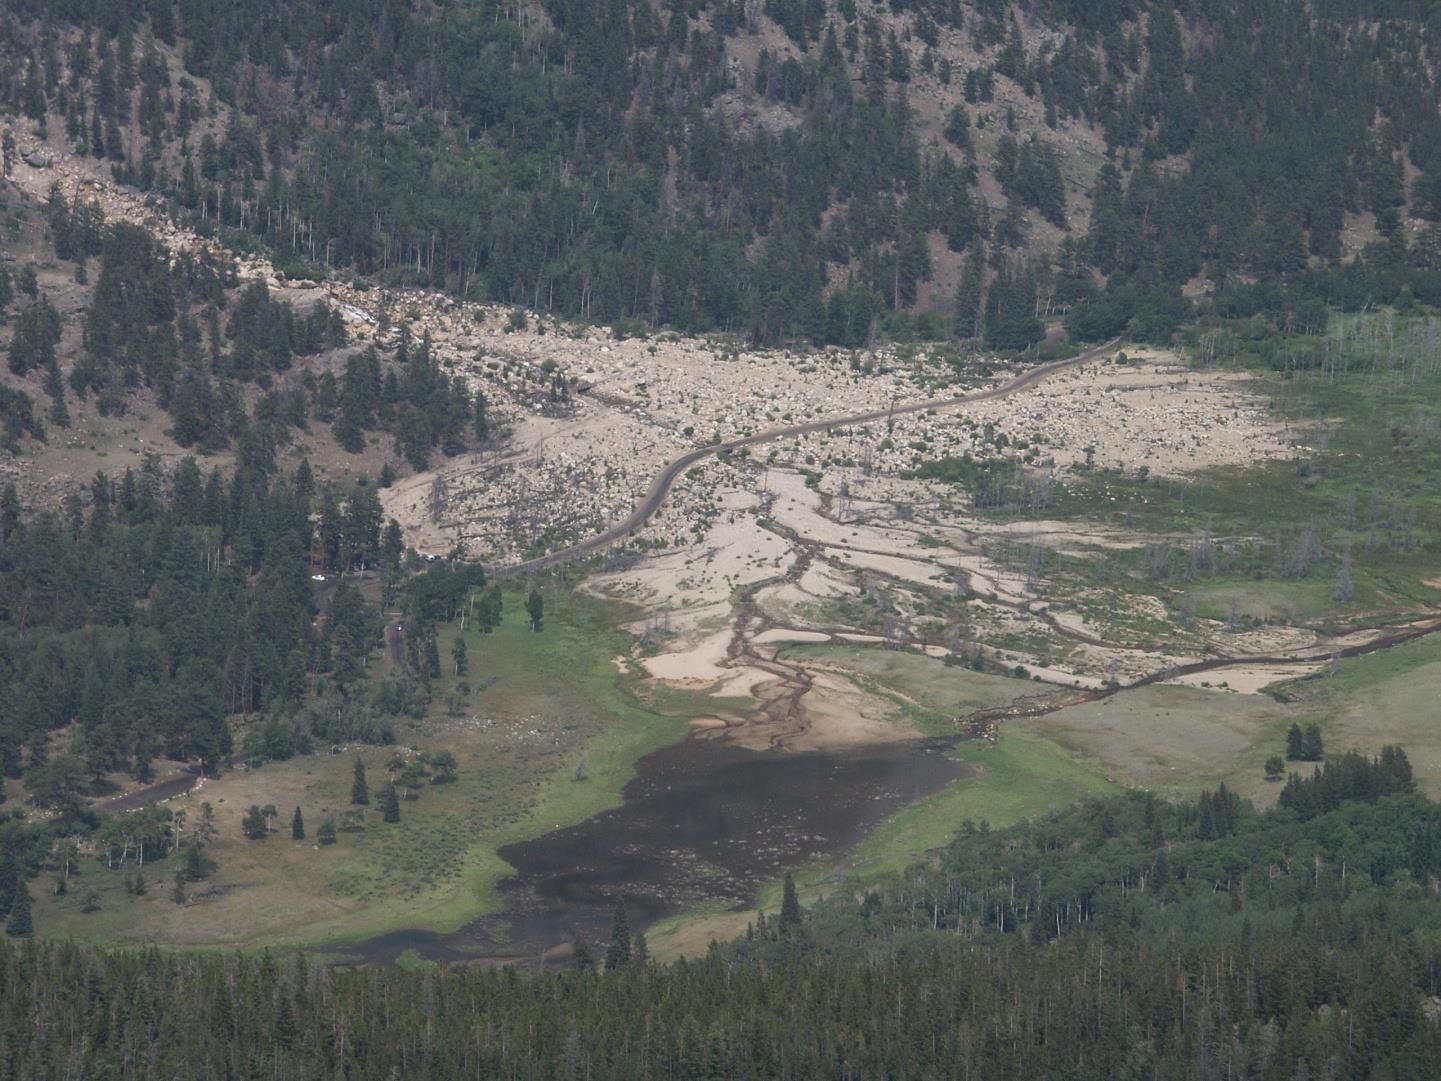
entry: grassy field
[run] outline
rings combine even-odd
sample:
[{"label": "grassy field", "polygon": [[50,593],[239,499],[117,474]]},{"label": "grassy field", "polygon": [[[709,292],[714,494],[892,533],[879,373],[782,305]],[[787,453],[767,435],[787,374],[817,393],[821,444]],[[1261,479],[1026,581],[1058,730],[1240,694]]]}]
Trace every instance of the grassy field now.
[{"label": "grassy field", "polygon": [[[630,637],[614,629],[623,616],[609,604],[548,591],[545,631],[532,635],[525,624],[520,593],[506,594],[506,621],[491,636],[467,631],[471,692],[460,717],[448,716],[444,703],[460,681],[450,674],[436,681],[434,705],[423,720],[398,723],[396,748],[348,748],[340,755],[319,754],[228,773],[169,805],[196,823],[202,802],[212,804],[219,834],[211,850],[219,866],[212,895],[180,907],[171,900],[171,866],[161,862],[146,869],[150,888],[143,898],[125,892],[123,874],[85,860],[67,896],[38,898],[37,923],[45,932],[90,941],[145,940],[244,946],[357,939],[404,926],[450,930],[494,907],[494,885],[510,871],[496,853],[499,846],[575,822],[615,804],[639,757],[683,735],[684,720],[639,705],[616,659],[630,650]],[[457,781],[423,786],[418,799],[402,801],[402,822],[383,824],[375,796],[386,778],[388,761],[409,748],[452,750],[460,761]],[[366,761],[373,797],[360,832],[341,831],[335,846],[320,848],[312,840],[323,817],[348,812],[353,758]],[[244,840],[239,819],[250,804],[277,806],[279,831],[262,842]],[[294,843],[289,836],[290,813],[302,806],[310,839]],[[444,628],[440,645],[447,670],[455,626]],[[82,899],[92,890],[98,894],[99,912],[82,912]],[[583,756],[587,765],[583,781],[572,779]]]},{"label": "grassy field", "polygon": [[[1310,624],[1397,620],[1441,603],[1441,592],[1429,584],[1441,573],[1441,359],[1407,350],[1409,320],[1373,316],[1334,316],[1327,367],[1280,372],[1261,358],[1264,350],[1249,340],[1236,350],[1233,365],[1250,375],[1252,393],[1269,401],[1297,449],[1293,458],[1163,478],[1113,470],[1066,473],[1043,511],[1013,509],[987,512],[1020,520],[1034,517],[1105,525],[1135,537],[1135,548],[1092,551],[1080,562],[1046,552],[1043,571],[1058,594],[1077,595],[1080,590],[1151,594],[1176,610],[1184,593],[1201,618]],[[1217,549],[1216,566],[1192,566],[1190,547],[1208,537]],[[1263,344],[1304,354],[1321,351],[1318,338]],[[1340,598],[1343,562],[1349,566],[1350,598]],[[1170,567],[1157,574],[1157,548],[1170,551]],[[1153,638],[1165,628],[1138,624],[1134,630]],[[1012,562],[1024,563],[1027,548],[1018,541]],[[1127,630],[1120,612],[1107,629]]]},{"label": "grassy field", "polygon": [[901,706],[906,718],[921,731],[933,735],[955,735],[954,718],[983,709],[1007,704],[1020,696],[1036,693],[1036,686],[1027,681],[947,666],[934,659],[918,654],[857,645],[806,644],[785,647],[781,655],[793,661],[839,668],[866,690],[883,695]]},{"label": "grassy field", "polygon": [[1261,763],[1284,745],[1284,734],[1291,721],[1288,710],[1266,696],[1224,694],[1189,687],[1151,686],[1025,721],[1030,731],[1103,763],[1109,774],[1166,796],[1190,796],[1223,782],[1261,799],[1267,797]]},{"label": "grassy field", "polygon": [[1288,684],[1278,689],[1291,699],[1284,708],[1290,713],[1319,725],[1331,750],[1353,749],[1373,754],[1389,742],[1405,747],[1420,785],[1433,797],[1441,796],[1441,726],[1437,722],[1436,702],[1441,701],[1441,638],[1435,635],[1400,647],[1342,662],[1334,676],[1324,675]]},{"label": "grassy field", "polygon": [[945,789],[891,817],[845,861],[852,875],[861,880],[900,870],[947,843],[965,822],[1003,827],[1085,797],[1117,792],[1124,785],[1107,775],[1095,760],[1071,750],[1036,732],[1018,726],[1003,728],[995,744],[979,741],[960,744],[956,755],[974,771]]},{"label": "grassy field", "polygon": [[[435,704],[424,719],[398,725],[397,746],[306,756],[230,773],[169,804],[195,824],[206,801],[214,810],[218,834],[211,851],[220,866],[207,893],[180,907],[171,898],[172,863],[151,863],[145,896],[128,893],[123,882],[135,866],[110,872],[87,859],[65,897],[37,896],[37,918],[45,932],[91,942],[156,941],[177,945],[263,946],[348,941],[403,927],[449,930],[495,907],[495,886],[510,870],[496,853],[498,847],[586,817],[615,803],[638,758],[683,734],[686,718],[708,705],[686,691],[636,694],[632,679],[616,661],[631,647],[629,637],[612,629],[625,615],[587,597],[547,596],[546,630],[538,635],[526,630],[517,593],[506,595],[507,619],[492,636],[467,631],[471,695],[461,717],[448,716],[444,704],[462,681],[450,674],[434,682]],[[1098,769],[1031,732],[1006,732],[997,746],[965,745],[957,752],[975,771],[944,791],[892,818],[842,863],[805,869],[804,886],[813,891],[841,871],[863,878],[903,866],[944,842],[967,818],[999,825],[1107,786]],[[898,702],[922,731],[954,732],[953,716],[1034,692],[1034,683],[948,667],[928,658],[865,647],[803,647],[810,659],[840,667],[861,684]],[[341,831],[338,845],[321,849],[313,840],[322,819],[347,813],[354,758],[365,761],[374,797],[395,755],[445,747],[459,757],[458,779],[450,785],[425,785],[417,799],[402,801],[402,822],[384,825],[373,800],[360,831]],[[239,818],[250,804],[277,806],[277,832],[260,843],[243,839]],[[732,913],[658,929],[658,949],[677,949],[677,927],[692,935],[729,925]],[[300,843],[289,839],[289,814],[296,805],[304,809],[309,837]],[[457,626],[443,627],[439,650],[447,662]],[[94,890],[99,911],[82,912],[83,899]],[[586,761],[585,781],[572,779],[582,754]]]},{"label": "grassy field", "polygon": [[1111,776],[1165,795],[1191,797],[1222,782],[1262,805],[1273,801],[1280,786],[1264,780],[1264,759],[1284,750],[1286,730],[1294,723],[1319,726],[1329,753],[1351,750],[1374,755],[1386,744],[1398,744],[1408,751],[1420,786],[1433,795],[1441,794],[1441,727],[1435,723],[1434,704],[1441,695],[1441,637],[1433,636],[1403,646],[1342,661],[1336,669],[1273,687],[1273,695],[1222,694],[1188,687],[1152,686],[1027,721],[1025,727],[1064,747],[1102,763]]},{"label": "grassy field", "polygon": [[1261,622],[1297,623],[1314,620],[1338,610],[1334,582],[1317,578],[1260,582],[1253,580],[1222,580],[1207,582],[1190,591],[1199,617],[1225,621],[1233,611],[1239,619]]}]

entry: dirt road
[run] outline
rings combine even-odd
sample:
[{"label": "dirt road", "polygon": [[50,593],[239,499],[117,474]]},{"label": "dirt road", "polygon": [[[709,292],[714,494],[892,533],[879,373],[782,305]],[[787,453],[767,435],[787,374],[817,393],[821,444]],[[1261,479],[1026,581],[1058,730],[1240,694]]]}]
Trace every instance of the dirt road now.
[{"label": "dirt road", "polygon": [[964,395],[921,401],[868,412],[839,416],[768,430],[752,435],[694,449],[672,460],[652,482],[644,499],[627,517],[598,534],[567,548],[516,564],[486,568],[490,577],[514,576],[540,570],[597,552],[624,538],[644,524],[657,512],[677,478],[688,468],[707,457],[751,446],[839,427],[864,426],[890,417],[932,410],[947,409],[1006,397],[1026,390],[1054,374],[1104,355],[1117,347],[1123,339],[1116,339],[1084,351],[1071,358],[1037,367],[997,387]]}]

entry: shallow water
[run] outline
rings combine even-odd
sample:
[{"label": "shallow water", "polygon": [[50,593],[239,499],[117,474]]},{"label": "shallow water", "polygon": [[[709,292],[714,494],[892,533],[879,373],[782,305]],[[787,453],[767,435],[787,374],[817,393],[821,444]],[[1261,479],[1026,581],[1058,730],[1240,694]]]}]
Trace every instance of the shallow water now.
[{"label": "shallow water", "polygon": [[107,813],[113,813],[133,810],[187,793],[199,783],[203,776],[198,766],[188,768],[170,777],[126,794],[102,799],[94,804],[95,809]]},{"label": "shallow water", "polygon": [[884,818],[960,777],[965,768],[948,754],[952,741],[921,740],[836,752],[750,751],[721,741],[691,739],[656,752],[637,763],[637,776],[623,789],[623,805],[578,824],[500,850],[517,874],[501,884],[504,910],[448,935],[402,930],[356,946],[359,960],[387,964],[409,949],[430,960],[535,959],[580,933],[602,953],[617,898],[624,901],[633,930],[702,903],[740,909],[753,904],[758,888],[817,856],[843,852],[865,837]]}]

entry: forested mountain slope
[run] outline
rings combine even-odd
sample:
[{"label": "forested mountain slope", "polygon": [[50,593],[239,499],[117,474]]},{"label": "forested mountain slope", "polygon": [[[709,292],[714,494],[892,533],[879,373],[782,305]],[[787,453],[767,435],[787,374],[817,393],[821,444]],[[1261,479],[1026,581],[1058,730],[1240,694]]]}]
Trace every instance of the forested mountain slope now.
[{"label": "forested mountain slope", "polygon": [[[787,904],[699,964],[647,965],[621,919],[603,972],[578,949],[561,972],[348,970],[287,959],[96,952],[23,938],[58,934],[47,915],[100,912],[90,882],[142,898],[146,873],[175,880],[162,918],[219,891],[211,805],[187,820],[161,805],[111,816],[140,785],[243,767],[328,766],[323,799],[296,800],[290,847],[377,864],[407,847],[397,790],[451,792],[458,756],[447,745],[390,756],[373,847],[362,848],[366,753],[403,742],[443,707],[453,719],[501,673],[449,624],[495,638],[505,603],[478,565],[411,552],[380,496],[395,471],[496,451],[517,395],[563,418],[581,375],[410,333],[404,310],[566,340],[554,354],[593,352],[659,328],[714,336],[693,363],[706,377],[745,341],[783,367],[782,349],[924,339],[1021,354],[1046,338],[1163,340],[1198,315],[1197,355],[1242,352],[1259,367],[1403,374],[1322,334],[1333,311],[1441,305],[1441,18],[1424,5],[1354,0],[980,0],[666,0],[254,0],[10,0],[1,10],[0,327],[0,942],[0,1076],[1018,1077],[1424,1077],[1441,1051],[1437,923],[1441,819],[1395,748],[1288,782],[1276,810],[1257,813],[1224,788],[1174,806],[1137,793],[994,831],[980,822],[903,874]],[[1419,409],[1374,446],[1319,492],[1288,481],[1289,516],[1265,509],[1278,563],[1295,535],[1302,569],[1334,556],[1351,602],[1351,555],[1411,556],[1434,425]],[[1176,610],[1194,621],[1187,582],[1217,579],[1210,521],[1188,551],[1168,520],[1144,555],[1157,582],[1177,568]],[[471,903],[492,877],[459,878],[459,856],[392,863],[395,927],[422,886],[453,879]],[[381,879],[333,872],[313,898],[326,920]],[[243,843],[262,853],[288,801],[261,795],[246,813]],[[610,783],[552,749],[525,768],[555,771],[569,796]],[[497,832],[488,801],[441,836],[451,853]],[[533,636],[556,592],[508,594]],[[581,345],[560,320],[613,324],[615,335]],[[826,359],[857,385],[880,371],[838,351]],[[712,434],[689,416],[666,435],[689,448]],[[466,756],[478,790],[511,763]],[[531,794],[487,793],[522,826]],[[1377,397],[1376,415],[1412,413],[1410,399]],[[565,724],[594,704],[567,685]],[[1070,476],[1122,485],[1086,458]],[[141,214],[106,215],[117,184]],[[80,858],[98,865],[89,883],[69,885]],[[812,403],[774,402],[777,425]],[[540,801],[547,830],[573,815]],[[452,310],[440,292],[492,306]],[[344,310],[367,289],[376,313]]]},{"label": "forested mountain slope", "polygon": [[[161,194],[209,228],[272,245],[295,272],[353,272],[591,319],[739,330],[764,343],[803,339],[856,345],[898,312],[931,313],[923,328],[1015,348],[1040,336],[1035,315],[1067,310],[1109,281],[1113,295],[1076,329],[1101,335],[1140,312],[1165,333],[1185,283],[1252,276],[1295,281],[1332,300],[1392,299],[1400,285],[1366,276],[1340,283],[1314,273],[1374,242],[1372,270],[1430,270],[1439,248],[1425,223],[1441,215],[1441,128],[1432,51],[1437,16],[1413,5],[1288,0],[1052,3],[678,2],[405,3],[376,0],[219,5],[201,0],[121,0],[103,5],[17,0],[0,19],[0,106],[17,115],[17,149],[38,139],[110,162],[118,177]],[[1412,291],[1438,292],[1429,273]]]}]

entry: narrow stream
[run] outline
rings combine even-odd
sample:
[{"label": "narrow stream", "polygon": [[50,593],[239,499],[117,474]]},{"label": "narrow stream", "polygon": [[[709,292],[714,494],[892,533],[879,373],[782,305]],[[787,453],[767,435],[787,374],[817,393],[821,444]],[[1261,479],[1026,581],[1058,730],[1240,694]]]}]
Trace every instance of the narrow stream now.
[{"label": "narrow stream", "polygon": [[[501,884],[504,908],[449,935],[409,929],[369,939],[346,952],[362,963],[392,963],[408,949],[427,959],[454,961],[542,961],[547,952],[569,943],[577,933],[602,952],[617,899],[624,901],[633,930],[688,909],[708,904],[740,910],[754,904],[759,888],[816,857],[841,854],[859,842],[887,817],[962,776],[967,769],[948,754],[954,739],[914,740],[834,752],[754,751],[720,740],[689,739],[649,755],[637,764],[637,775],[622,791],[622,805],[577,824],[500,850],[517,873]],[[1298,657],[1214,658],[1145,677],[1131,684],[996,712],[1006,716],[1052,711],[1141,687],[1178,674],[1214,670],[1243,662],[1302,663]],[[1441,630],[1441,620],[1431,618],[1335,651],[1342,657],[1360,656],[1410,642]]]}]

